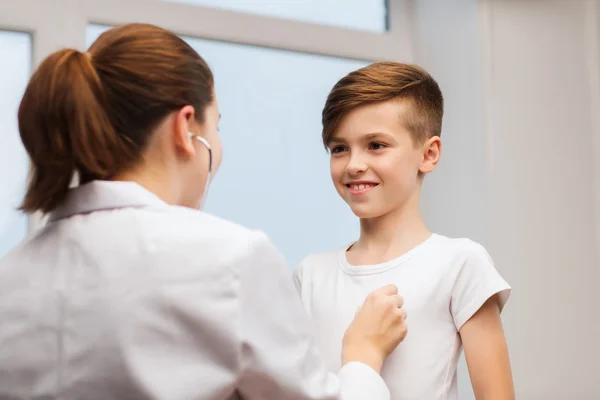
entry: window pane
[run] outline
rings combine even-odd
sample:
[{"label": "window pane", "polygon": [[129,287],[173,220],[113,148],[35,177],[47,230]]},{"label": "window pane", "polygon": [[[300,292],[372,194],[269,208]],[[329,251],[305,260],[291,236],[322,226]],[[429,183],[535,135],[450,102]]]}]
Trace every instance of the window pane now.
[{"label": "window pane", "polygon": [[[224,151],[223,162],[208,194],[207,211],[244,225],[266,231],[293,266],[309,252],[342,246],[354,239],[358,232],[358,223],[345,204],[338,196],[330,180],[328,155],[321,144],[321,129],[320,116],[327,94],[336,81],[348,72],[367,64],[361,61],[341,59],[197,39],[186,39],[207,61],[213,70],[222,120],[220,128]],[[92,27],[88,30],[90,42],[96,38],[102,27]]]},{"label": "window pane", "polygon": [[0,64],[0,125],[2,129],[0,133],[0,196],[0,256],[23,239],[27,232],[27,217],[16,209],[19,205],[23,196],[28,173],[29,163],[28,158],[20,140],[17,121],[17,110],[30,75],[32,50],[31,43],[31,35],[24,33],[0,31],[0,52],[2,60]]},{"label": "window pane", "polygon": [[386,0],[250,0],[164,0],[167,1],[185,3],[193,5],[206,6],[236,11],[313,23],[343,27],[353,29],[377,32],[383,32],[387,30],[387,9]]}]

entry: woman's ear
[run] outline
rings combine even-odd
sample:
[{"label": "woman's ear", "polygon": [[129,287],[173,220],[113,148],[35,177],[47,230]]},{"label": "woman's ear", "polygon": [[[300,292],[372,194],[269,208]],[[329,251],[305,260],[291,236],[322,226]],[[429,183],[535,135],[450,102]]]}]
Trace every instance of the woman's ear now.
[{"label": "woman's ear", "polygon": [[195,155],[195,148],[193,145],[193,138],[189,136],[192,131],[192,126],[195,119],[195,111],[193,107],[188,105],[179,110],[176,114],[173,126],[173,138],[175,146],[178,150],[189,156]]}]

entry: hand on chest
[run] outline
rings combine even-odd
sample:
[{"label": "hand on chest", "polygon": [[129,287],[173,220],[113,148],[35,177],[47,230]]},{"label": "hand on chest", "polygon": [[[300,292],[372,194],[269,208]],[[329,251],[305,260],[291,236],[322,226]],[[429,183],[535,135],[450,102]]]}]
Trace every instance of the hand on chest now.
[{"label": "hand on chest", "polygon": [[428,343],[434,346],[440,338],[454,336],[455,332],[449,306],[450,302],[449,292],[440,279],[430,279],[421,275],[405,276],[398,275],[386,277],[382,275],[354,276],[343,275],[327,278],[313,285],[311,314],[315,327],[317,344],[323,352],[331,370],[334,371],[341,367],[339,363],[345,331],[352,321],[358,308],[362,305],[368,294],[384,285],[392,283],[397,285],[405,301],[404,306],[408,314],[408,336],[391,359],[400,357],[406,347],[411,345],[416,338],[420,338],[418,349],[414,349],[417,354],[422,350],[422,346]]}]

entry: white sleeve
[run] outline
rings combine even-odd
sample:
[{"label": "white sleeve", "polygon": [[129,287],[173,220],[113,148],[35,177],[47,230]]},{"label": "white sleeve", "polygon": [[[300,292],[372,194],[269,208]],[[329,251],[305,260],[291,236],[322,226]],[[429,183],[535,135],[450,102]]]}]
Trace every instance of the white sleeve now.
[{"label": "white sleeve", "polygon": [[474,315],[489,298],[496,294],[499,294],[499,304],[501,312],[510,295],[511,288],[508,284],[500,275],[496,269],[490,256],[486,250],[480,245],[474,242],[469,242],[468,250],[458,268],[454,277],[454,283],[451,294],[451,311],[457,331]]},{"label": "white sleeve", "polygon": [[346,364],[337,374],[329,373],[314,343],[310,322],[297,293],[288,267],[282,257],[263,233],[257,235],[251,243],[250,252],[240,272],[240,300],[242,348],[242,369],[237,390],[245,400],[365,400],[390,400],[389,390],[378,373],[366,365],[359,363]]}]

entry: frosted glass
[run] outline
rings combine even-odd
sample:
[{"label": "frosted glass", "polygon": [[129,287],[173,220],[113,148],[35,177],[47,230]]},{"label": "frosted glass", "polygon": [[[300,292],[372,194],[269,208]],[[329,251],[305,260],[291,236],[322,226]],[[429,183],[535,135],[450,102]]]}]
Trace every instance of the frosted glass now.
[{"label": "frosted glass", "polygon": [[206,6],[235,11],[262,15],[318,24],[336,26],[359,30],[378,32],[385,32],[387,28],[387,2],[383,0],[164,0],[201,6]]},{"label": "frosted glass", "polygon": [[[320,115],[327,94],[336,81],[351,70],[365,66],[365,62],[275,50],[199,39],[185,38],[207,61],[213,70],[222,119],[220,127],[224,151],[222,165],[211,187],[206,208],[209,212],[247,226],[263,230],[272,238],[292,267],[309,252],[342,246],[354,239],[358,232],[358,223],[345,204],[336,193],[329,175],[329,157],[322,145]],[[90,45],[105,27],[91,26],[87,32]]]},{"label": "frosted glass", "polygon": [[0,31],[0,51],[2,62],[0,62],[0,127],[0,185],[0,256],[20,242],[25,236],[28,230],[27,217],[16,209],[22,200],[26,183],[29,165],[28,158],[20,140],[17,121],[17,112],[20,101],[28,81],[31,69],[32,47],[30,34],[16,32]]}]

